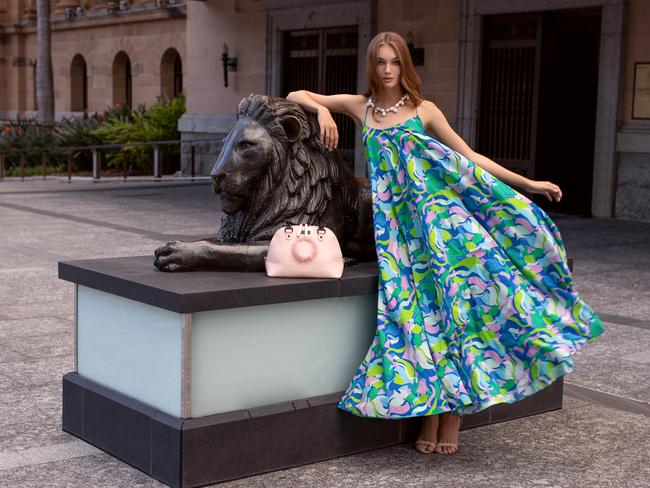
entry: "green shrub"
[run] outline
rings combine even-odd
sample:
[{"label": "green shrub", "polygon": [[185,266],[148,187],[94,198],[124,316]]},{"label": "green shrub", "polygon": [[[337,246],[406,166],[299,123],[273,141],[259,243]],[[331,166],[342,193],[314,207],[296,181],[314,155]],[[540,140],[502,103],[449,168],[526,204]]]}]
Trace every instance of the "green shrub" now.
[{"label": "green shrub", "polygon": [[[177,122],[185,111],[185,98],[183,94],[170,101],[159,98],[155,105],[147,110],[143,105],[126,116],[122,113],[115,116],[109,116],[105,118],[103,123],[93,130],[92,134],[105,142],[118,144],[164,140],[177,140],[179,136],[177,129]],[[149,146],[128,147],[119,152],[107,155],[107,165],[114,167],[121,167],[124,161],[124,154],[128,153],[129,163],[145,171],[151,171],[153,159],[153,148]],[[179,154],[178,146],[165,146],[165,154]]]},{"label": "green shrub", "polygon": [[20,152],[26,152],[26,167],[30,167],[41,165],[43,150],[49,153],[56,147],[56,139],[51,126],[42,125],[33,120],[25,121],[13,121],[5,123],[0,138],[0,152],[5,153],[6,166],[10,168],[18,167],[20,162]]},{"label": "green shrub", "polygon": [[[43,175],[43,170],[42,165],[38,166],[26,167],[24,171],[24,177]],[[48,166],[47,170],[47,174],[61,174],[67,172],[67,165],[56,165],[54,166]],[[10,168],[5,171],[5,176],[10,177],[20,177],[20,170],[19,166],[14,168]]]},{"label": "green shrub", "polygon": [[[63,119],[56,127],[56,141],[59,149],[58,160],[67,159],[64,152],[67,148],[99,145],[103,144],[103,141],[92,132],[100,125],[103,118],[100,114],[90,114],[85,113],[82,117],[72,117]],[[86,170],[92,168],[92,156],[90,151],[73,151],[73,171]]]},{"label": "green shrub", "polygon": [[[155,104],[148,109],[142,105],[133,110],[119,106],[108,109],[102,114],[87,115],[75,118],[67,118],[53,126],[43,125],[34,120],[10,122],[5,123],[0,134],[0,152],[5,154],[7,172],[19,168],[20,152],[26,151],[26,168],[38,167],[42,166],[42,152],[48,152],[50,165],[65,164],[67,148],[111,144],[119,144],[179,139],[177,128],[178,120],[185,111],[185,98],[183,94],[170,101],[159,98]],[[153,146],[140,146],[118,150],[106,151],[106,159],[109,167],[122,168],[125,154],[128,154],[129,165],[150,173],[153,161]],[[78,151],[73,154],[75,170],[88,168],[92,163],[91,151]],[[161,146],[166,156],[178,157],[180,153],[179,145]]]}]

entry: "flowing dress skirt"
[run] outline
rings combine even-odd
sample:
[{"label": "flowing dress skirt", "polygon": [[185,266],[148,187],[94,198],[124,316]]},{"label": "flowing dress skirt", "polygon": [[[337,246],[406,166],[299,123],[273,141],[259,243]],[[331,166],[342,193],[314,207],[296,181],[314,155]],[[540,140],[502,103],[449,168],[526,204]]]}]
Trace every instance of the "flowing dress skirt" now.
[{"label": "flowing dress skirt", "polygon": [[425,133],[418,116],[385,130],[367,127],[363,134],[369,164],[379,275],[376,331],[369,349],[337,407],[358,416],[393,419],[427,415],[448,411],[463,414],[474,413],[498,403],[511,403],[535,393],[574,369],[572,355],[584,344],[592,341],[605,330],[599,317],[577,294],[567,262],[565,248],[558,228],[542,208],[487,171]]}]

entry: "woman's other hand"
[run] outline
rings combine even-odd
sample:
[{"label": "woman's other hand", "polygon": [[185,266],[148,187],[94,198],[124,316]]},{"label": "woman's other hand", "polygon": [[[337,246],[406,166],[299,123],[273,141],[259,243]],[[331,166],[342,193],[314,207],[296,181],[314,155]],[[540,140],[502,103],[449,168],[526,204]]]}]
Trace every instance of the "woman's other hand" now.
[{"label": "woman's other hand", "polygon": [[320,128],[320,140],[327,150],[332,150],[336,148],[338,144],[339,138],[337,126],[330,112],[327,108],[324,107],[318,110],[318,121]]},{"label": "woman's other hand", "polygon": [[562,196],[562,192],[559,186],[549,181],[544,181],[530,180],[527,186],[526,190],[532,193],[543,194],[551,201],[556,200],[554,201],[559,202]]}]

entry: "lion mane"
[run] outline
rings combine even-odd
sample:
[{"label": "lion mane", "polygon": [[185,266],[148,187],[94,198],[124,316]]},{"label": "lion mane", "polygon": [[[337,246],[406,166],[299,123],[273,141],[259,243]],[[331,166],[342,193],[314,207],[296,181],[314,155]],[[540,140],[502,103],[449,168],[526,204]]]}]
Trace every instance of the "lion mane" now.
[{"label": "lion mane", "polygon": [[325,225],[332,229],[343,247],[351,236],[343,235],[346,229],[355,229],[358,224],[356,210],[359,196],[358,185],[352,172],[335,151],[327,151],[321,142],[318,123],[314,114],[307,112],[299,105],[282,98],[251,94],[239,102],[237,114],[238,119],[248,117],[255,121],[268,132],[273,141],[272,150],[264,173],[252,182],[247,207],[233,215],[223,214],[219,237],[222,242],[251,242],[269,240],[277,229],[289,222],[296,224]]}]

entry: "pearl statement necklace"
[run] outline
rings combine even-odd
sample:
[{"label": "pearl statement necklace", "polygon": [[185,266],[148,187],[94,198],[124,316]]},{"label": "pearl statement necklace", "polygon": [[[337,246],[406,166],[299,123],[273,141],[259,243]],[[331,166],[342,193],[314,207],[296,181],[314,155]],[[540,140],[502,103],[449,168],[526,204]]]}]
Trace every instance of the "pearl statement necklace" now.
[{"label": "pearl statement necklace", "polygon": [[367,106],[373,107],[375,112],[381,112],[382,116],[385,117],[387,112],[392,112],[396,113],[399,106],[404,105],[404,101],[409,99],[409,95],[405,94],[401,99],[392,106],[387,108],[381,107],[376,106],[374,102],[370,96],[367,102]]}]

